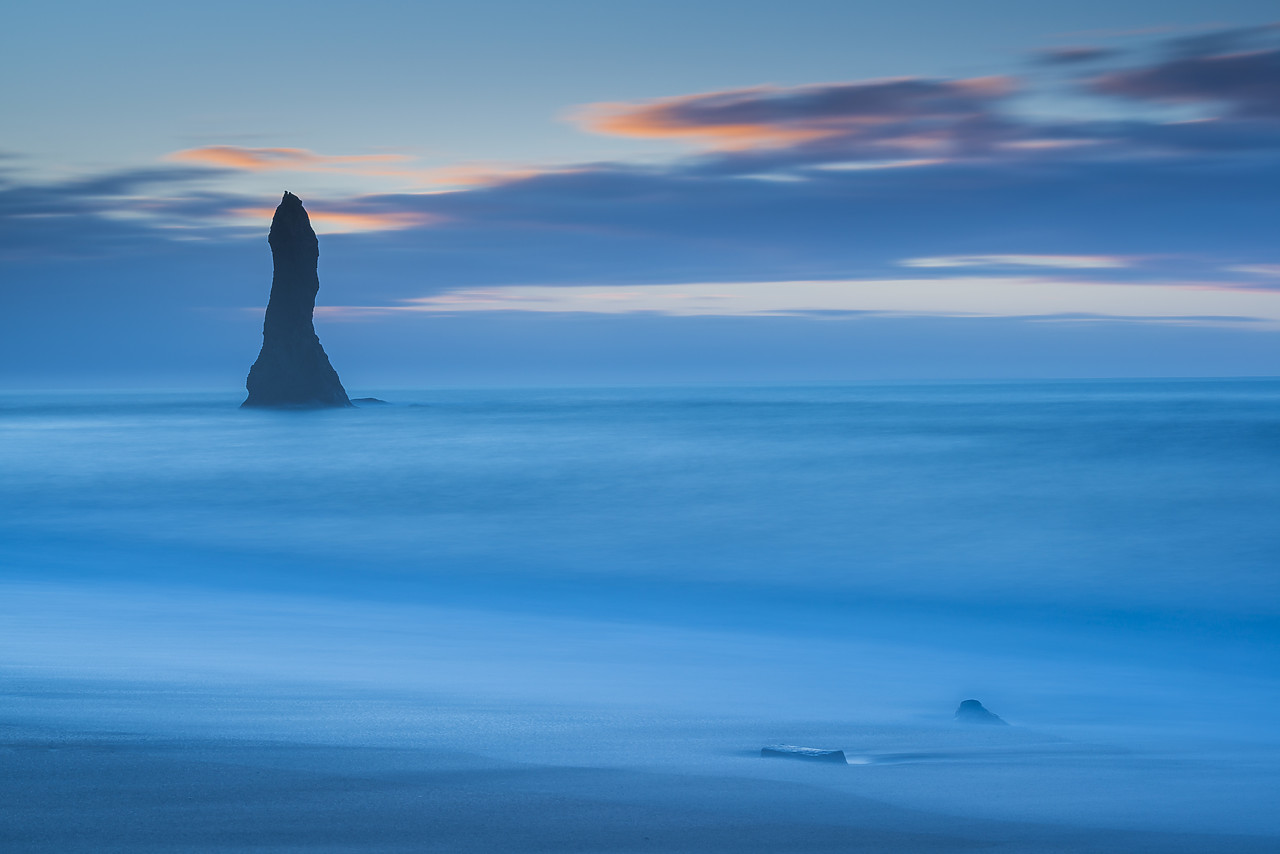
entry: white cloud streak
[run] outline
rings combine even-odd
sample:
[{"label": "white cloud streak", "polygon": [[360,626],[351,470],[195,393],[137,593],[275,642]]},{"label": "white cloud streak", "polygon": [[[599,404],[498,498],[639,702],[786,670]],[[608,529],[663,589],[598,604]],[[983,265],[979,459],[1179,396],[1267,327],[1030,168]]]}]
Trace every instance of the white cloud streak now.
[{"label": "white cloud streak", "polygon": [[899,262],[903,267],[924,268],[1005,267],[1025,267],[1067,269],[1117,269],[1133,266],[1128,259],[1115,256],[1088,255],[994,254],[984,255],[969,255],[926,257],[906,259]]},{"label": "white cloud streak", "polygon": [[459,290],[407,300],[400,305],[384,307],[354,306],[329,307],[326,311],[336,317],[405,312],[440,314],[501,311],[541,313],[570,312],[618,315],[648,313],[672,316],[749,316],[855,312],[910,315],[1001,317],[1110,317],[1136,321],[1212,324],[1228,322],[1228,317],[1258,320],[1257,327],[1280,329],[1280,291],[1235,288],[1209,283],[1147,284],[1074,282],[1032,277],[969,277],[864,280],[704,283],[628,286],[512,286]]}]

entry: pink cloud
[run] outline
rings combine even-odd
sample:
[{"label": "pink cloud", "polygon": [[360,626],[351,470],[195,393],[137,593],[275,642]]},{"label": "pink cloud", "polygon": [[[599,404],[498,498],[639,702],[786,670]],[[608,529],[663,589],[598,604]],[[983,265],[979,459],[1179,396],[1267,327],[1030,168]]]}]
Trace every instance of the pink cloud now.
[{"label": "pink cloud", "polygon": [[[310,205],[309,217],[317,231],[329,233],[341,232],[397,230],[436,224],[446,221],[447,217],[420,212],[372,212],[328,209],[317,209]],[[231,212],[241,218],[270,221],[275,208],[266,207],[237,208]]]},{"label": "pink cloud", "polygon": [[245,171],[365,171],[371,166],[376,167],[381,164],[398,163],[411,159],[405,155],[395,154],[350,155],[321,155],[302,148],[254,148],[226,145],[218,145],[183,150],[171,153],[166,159]]}]

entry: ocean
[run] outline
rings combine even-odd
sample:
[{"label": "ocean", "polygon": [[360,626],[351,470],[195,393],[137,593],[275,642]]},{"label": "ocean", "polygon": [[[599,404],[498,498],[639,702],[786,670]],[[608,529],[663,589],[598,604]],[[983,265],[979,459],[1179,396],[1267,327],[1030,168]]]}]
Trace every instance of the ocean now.
[{"label": "ocean", "polygon": [[[1280,836],[1280,380],[1148,380],[801,386],[372,390],[389,404],[309,412],[240,411],[240,393],[8,393],[0,396],[0,733],[7,733],[0,841],[26,851],[123,850],[184,838],[184,850],[438,850],[498,850],[496,833],[520,850],[852,850],[846,830],[874,850],[925,850],[960,840],[1014,850],[1274,850]],[[838,769],[759,758],[772,742],[843,749],[850,763]],[[977,698],[1012,726],[968,729],[950,719],[962,699]],[[367,781],[359,805],[316,800],[316,779]],[[510,808],[472,823],[454,820],[481,802]],[[716,838],[714,827],[772,827]],[[226,769],[253,769],[255,789]]]}]

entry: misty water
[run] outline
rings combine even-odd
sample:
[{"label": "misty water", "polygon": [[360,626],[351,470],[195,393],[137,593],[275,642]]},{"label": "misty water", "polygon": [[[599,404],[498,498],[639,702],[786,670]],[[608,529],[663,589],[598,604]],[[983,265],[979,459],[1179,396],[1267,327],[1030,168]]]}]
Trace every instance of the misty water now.
[{"label": "misty water", "polygon": [[[650,775],[616,800],[657,798],[681,780],[790,787],[786,810],[811,824],[856,802],[883,806],[885,826],[929,829],[936,816],[1061,828],[1280,838],[1280,524],[1280,382],[1244,380],[608,389],[374,391],[392,405],[317,412],[240,411],[238,394],[5,394],[0,401],[0,723],[22,744],[173,743],[375,748],[532,768]],[[777,742],[845,750],[851,765],[834,768],[759,759],[760,747]],[[957,703],[977,697],[1013,726],[972,729],[950,721]],[[300,760],[248,748],[237,762],[293,769]]]}]

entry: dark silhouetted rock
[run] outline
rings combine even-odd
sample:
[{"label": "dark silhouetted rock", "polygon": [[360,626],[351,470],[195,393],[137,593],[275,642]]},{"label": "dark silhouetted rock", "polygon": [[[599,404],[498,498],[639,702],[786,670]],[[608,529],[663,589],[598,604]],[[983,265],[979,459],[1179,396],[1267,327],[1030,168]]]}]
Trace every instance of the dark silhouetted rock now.
[{"label": "dark silhouetted rock", "polygon": [[762,758],[782,758],[847,764],[844,751],[802,747],[791,745],[775,745],[762,748],[761,753]]},{"label": "dark silhouetted rock", "polygon": [[318,241],[300,198],[286,191],[274,214],[269,237],[274,265],[272,285],[263,328],[263,343],[260,353],[247,378],[248,397],[242,405],[248,407],[350,407],[351,403],[314,330],[313,314],[318,288]]},{"label": "dark silhouetted rock", "polygon": [[977,699],[966,699],[961,702],[955,713],[954,718],[957,722],[969,724],[994,725],[1007,725],[1007,722],[988,710]]}]

